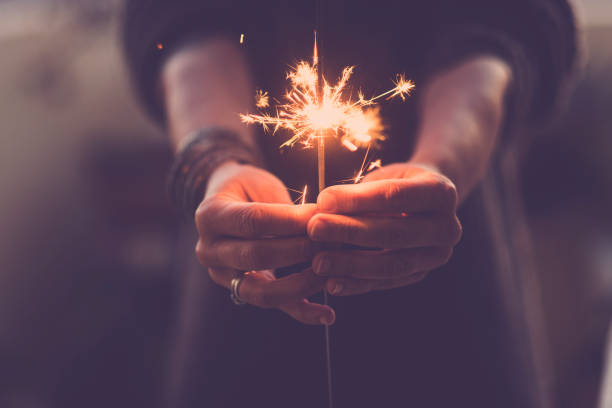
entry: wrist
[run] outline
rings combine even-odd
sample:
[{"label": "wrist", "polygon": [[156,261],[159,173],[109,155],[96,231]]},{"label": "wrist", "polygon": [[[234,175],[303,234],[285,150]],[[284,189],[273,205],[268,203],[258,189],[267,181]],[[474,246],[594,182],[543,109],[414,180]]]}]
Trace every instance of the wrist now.
[{"label": "wrist", "polygon": [[190,219],[207,192],[209,183],[214,175],[216,181],[222,173],[221,170],[230,168],[240,164],[246,164],[261,165],[261,160],[256,151],[242,140],[240,136],[229,130],[218,128],[209,128],[200,130],[187,138],[187,143],[178,151],[168,177],[168,191],[175,207]]}]

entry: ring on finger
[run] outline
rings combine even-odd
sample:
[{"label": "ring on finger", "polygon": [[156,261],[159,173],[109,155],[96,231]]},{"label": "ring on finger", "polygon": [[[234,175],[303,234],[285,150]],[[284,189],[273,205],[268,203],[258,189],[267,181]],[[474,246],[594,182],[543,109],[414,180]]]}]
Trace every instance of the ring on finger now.
[{"label": "ring on finger", "polygon": [[233,278],[230,283],[230,297],[232,301],[235,305],[245,305],[247,302],[240,297],[239,294],[239,290],[242,283],[242,281],[244,277],[242,274],[241,276]]}]

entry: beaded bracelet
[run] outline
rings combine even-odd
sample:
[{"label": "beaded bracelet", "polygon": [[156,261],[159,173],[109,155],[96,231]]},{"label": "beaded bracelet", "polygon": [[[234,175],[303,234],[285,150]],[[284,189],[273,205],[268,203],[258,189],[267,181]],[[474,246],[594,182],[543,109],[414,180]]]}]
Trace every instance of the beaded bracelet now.
[{"label": "beaded bracelet", "polygon": [[182,145],[177,151],[174,162],[168,175],[167,184],[168,193],[175,208],[189,219],[193,219],[194,213],[204,196],[209,179],[213,171],[226,161],[236,161],[240,163],[261,166],[261,159],[256,150],[250,146],[235,132],[220,128],[205,128],[197,131],[187,137]]}]

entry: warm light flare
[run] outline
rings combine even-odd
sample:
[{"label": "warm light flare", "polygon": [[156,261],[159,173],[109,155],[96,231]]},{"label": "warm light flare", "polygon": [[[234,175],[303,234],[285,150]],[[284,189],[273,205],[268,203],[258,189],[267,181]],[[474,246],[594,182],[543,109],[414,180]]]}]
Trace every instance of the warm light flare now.
[{"label": "warm light flare", "polygon": [[349,150],[353,152],[357,150],[358,148],[357,146],[353,144],[350,140],[346,139],[344,139],[343,141],[342,139],[342,144]]},{"label": "warm light flare", "polygon": [[[359,147],[368,147],[372,144],[385,139],[384,128],[380,116],[380,109],[376,101],[382,98],[390,99],[399,96],[403,101],[414,87],[413,83],[400,74],[394,82],[395,87],[375,97],[367,98],[359,91],[355,101],[347,90],[347,85],[354,71],[354,66],[344,68],[336,84],[331,86],[322,75],[319,83],[318,51],[315,32],[315,40],[312,65],[306,61],[300,61],[286,75],[292,86],[284,95],[284,102],[275,107],[275,113],[240,114],[242,121],[247,124],[258,123],[267,131],[273,134],[282,129],[289,131],[291,137],[281,146],[292,146],[299,142],[308,147],[318,138],[330,136],[340,138],[342,144],[353,152]],[[256,95],[256,105],[260,110],[269,107],[268,92],[258,91]]]},{"label": "warm light flare", "polygon": [[412,81],[406,79],[404,74],[400,74],[394,82],[395,86],[393,93],[386,99],[390,99],[396,96],[400,96],[400,97],[404,102],[407,96],[411,92],[415,85]]},{"label": "warm light flare", "polygon": [[265,92],[261,90],[257,90],[256,92],[255,99],[255,103],[256,107],[261,109],[269,107],[269,99],[268,92]]},{"label": "warm light flare", "polygon": [[376,160],[371,162],[368,167],[367,170],[369,172],[375,169],[375,168],[379,168],[383,166],[382,165],[380,158]]}]

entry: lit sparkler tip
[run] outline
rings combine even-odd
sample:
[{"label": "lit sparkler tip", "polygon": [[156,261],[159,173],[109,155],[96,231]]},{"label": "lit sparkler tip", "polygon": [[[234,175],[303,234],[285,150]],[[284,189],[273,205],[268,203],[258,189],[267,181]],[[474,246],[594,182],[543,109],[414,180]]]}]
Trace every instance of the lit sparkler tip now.
[{"label": "lit sparkler tip", "polygon": [[239,39],[240,44],[243,44],[244,42],[245,36],[243,32],[240,36],[240,41]]}]

